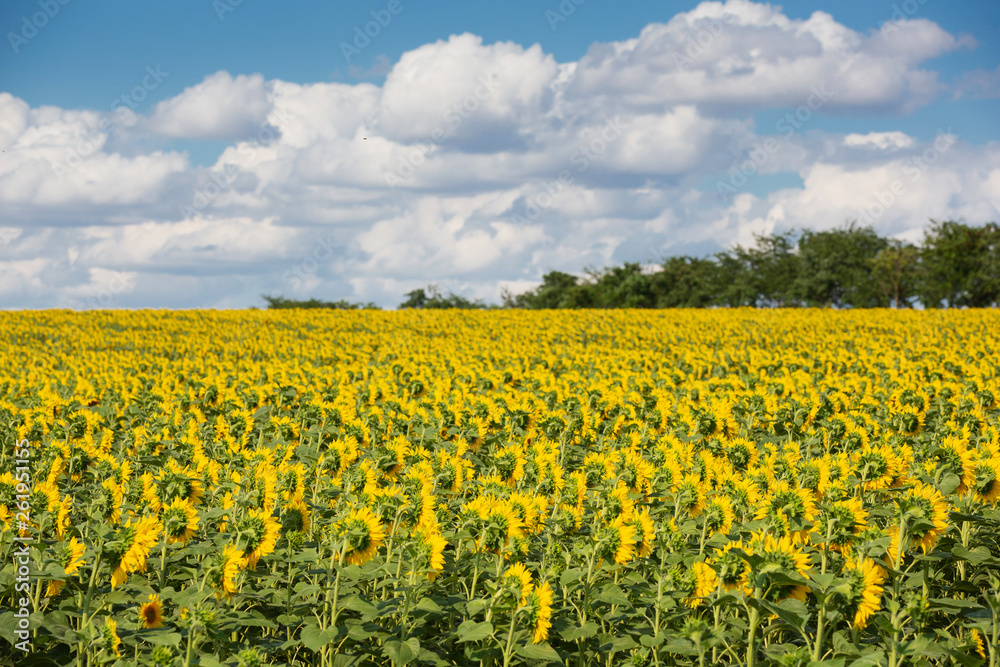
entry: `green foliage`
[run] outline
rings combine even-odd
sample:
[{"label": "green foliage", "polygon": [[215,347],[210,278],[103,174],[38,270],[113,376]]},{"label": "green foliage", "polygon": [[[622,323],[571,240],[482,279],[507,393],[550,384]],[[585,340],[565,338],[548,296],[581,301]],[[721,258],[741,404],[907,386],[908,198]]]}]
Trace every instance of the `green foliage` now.
[{"label": "green foliage", "polygon": [[791,232],[755,236],[754,246],[738,246],[709,258],[678,256],[665,258],[657,270],[644,270],[637,262],[588,272],[581,278],[557,271],[546,273],[541,286],[526,293],[504,296],[504,307],[534,309],[577,308],[769,307],[814,306],[843,308],[912,307],[916,300],[928,307],[988,307],[1000,304],[1000,228],[993,222],[977,228],[953,221],[932,224],[921,247],[879,236],[872,228],[850,223],[835,230]]},{"label": "green foliage", "polygon": [[343,299],[336,301],[325,301],[314,298],[306,300],[297,300],[285,298],[281,296],[274,296],[262,295],[267,304],[267,309],[334,309],[343,310],[366,309],[379,309],[376,304],[369,302],[364,304],[349,302]]},{"label": "green foliage", "polygon": [[436,285],[432,284],[426,288],[416,289],[406,294],[407,299],[399,305],[400,309],[412,308],[417,309],[480,309],[488,307],[481,300],[470,300],[462,296],[449,291],[447,294],[442,293]]},{"label": "green foliage", "polygon": [[925,233],[924,243],[920,255],[921,269],[918,296],[926,307],[940,307],[945,304],[951,307],[986,307],[996,305],[1000,298],[1000,227],[992,222],[979,228],[952,221],[938,222],[932,220],[932,225]]}]

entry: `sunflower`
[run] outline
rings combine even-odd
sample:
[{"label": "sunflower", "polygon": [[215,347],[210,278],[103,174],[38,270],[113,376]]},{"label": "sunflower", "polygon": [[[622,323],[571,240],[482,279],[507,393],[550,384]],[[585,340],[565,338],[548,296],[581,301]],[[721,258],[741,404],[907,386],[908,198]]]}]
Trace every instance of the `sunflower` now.
[{"label": "sunflower", "polygon": [[847,428],[842,440],[842,451],[850,453],[862,450],[868,446],[870,441],[870,436],[868,430],[860,425],[852,422]]},{"label": "sunflower", "polygon": [[652,552],[653,546],[653,542],[655,538],[655,528],[648,509],[643,509],[643,512],[633,512],[630,523],[636,531],[636,535],[639,540],[638,556],[642,557],[648,557]]},{"label": "sunflower", "polygon": [[124,501],[124,489],[116,482],[111,478],[104,480],[101,487],[105,491],[99,491],[97,495],[98,500],[104,507],[103,518],[108,520],[113,525],[119,524],[121,520],[121,508]]},{"label": "sunflower", "polygon": [[619,481],[616,487],[603,497],[605,504],[603,511],[605,521],[610,521],[619,516],[623,516],[626,520],[630,520],[635,508],[635,502],[629,498],[629,490],[624,482]]},{"label": "sunflower", "polygon": [[110,617],[106,617],[104,626],[102,630],[103,649],[117,656],[121,655],[119,648],[121,641],[117,633],[117,622]]},{"label": "sunflower", "polygon": [[732,504],[728,496],[724,495],[715,495],[706,502],[703,514],[708,530],[712,533],[720,533],[727,536],[731,531],[734,515],[732,508]]},{"label": "sunflower", "polygon": [[852,625],[858,630],[866,628],[869,617],[880,607],[880,597],[883,589],[880,585],[883,581],[884,577],[882,568],[869,559],[864,559],[859,562],[852,558],[845,561],[844,576],[848,581],[850,589],[848,596],[848,601],[849,608],[854,610]]},{"label": "sunflower", "polygon": [[973,466],[976,474],[973,490],[977,499],[984,504],[995,505],[1000,497],[1000,457],[995,456],[990,458],[981,460]]},{"label": "sunflower", "polygon": [[255,469],[253,474],[249,481],[251,486],[250,493],[257,507],[263,512],[270,515],[276,505],[278,496],[277,488],[278,480],[278,473],[275,467],[266,462],[260,462]]},{"label": "sunflower", "polygon": [[719,482],[719,488],[721,492],[727,495],[730,500],[731,508],[740,512],[741,516],[745,515],[758,504],[760,496],[757,486],[752,479],[743,475],[732,474],[723,476]]},{"label": "sunflower", "polygon": [[223,595],[230,599],[237,590],[236,580],[240,571],[246,567],[246,560],[242,551],[233,544],[227,544],[222,553],[215,556],[209,579],[215,589],[217,598]]},{"label": "sunflower", "polygon": [[527,602],[527,597],[532,590],[533,586],[531,574],[521,562],[518,562],[508,568],[504,574],[503,581],[505,585],[520,592],[519,606],[524,606]]},{"label": "sunflower", "polygon": [[254,570],[259,559],[273,552],[275,548],[280,531],[281,525],[268,510],[251,510],[238,524],[238,531],[245,541],[243,552],[246,554],[246,567]]},{"label": "sunflower", "polygon": [[635,527],[626,522],[623,516],[619,515],[597,533],[598,549],[598,558],[612,560],[618,564],[625,564],[634,558],[636,554],[635,547],[637,543]]},{"label": "sunflower", "polygon": [[293,532],[304,533],[309,530],[309,509],[301,497],[293,497],[292,500],[285,505],[283,515],[281,527],[284,533]]},{"label": "sunflower", "polygon": [[972,454],[967,448],[962,438],[957,436],[948,436],[938,448],[935,455],[940,467],[952,472],[960,478],[960,483],[955,491],[959,496],[964,495],[975,485],[976,475]]},{"label": "sunflower", "polygon": [[[935,546],[939,538],[948,528],[947,518],[950,510],[949,505],[940,492],[932,486],[917,482],[896,500],[896,527],[901,521],[905,522],[906,532],[911,548],[920,547],[925,554]],[[898,534],[898,528],[893,527],[893,533]]]},{"label": "sunflower", "polygon": [[342,537],[344,541],[344,549],[340,556],[349,564],[362,565],[374,556],[383,543],[385,536],[385,531],[377,516],[367,507],[351,510],[349,517],[342,520],[336,526],[336,534]]},{"label": "sunflower", "polygon": [[153,512],[158,513],[162,508],[162,503],[160,499],[157,485],[153,473],[146,472],[141,475],[142,491],[142,497],[149,509]]},{"label": "sunflower", "polygon": [[709,594],[716,589],[719,580],[718,575],[715,570],[708,563],[701,561],[696,561],[692,566],[695,576],[695,586],[693,592],[687,601],[689,607],[694,608],[700,605]]},{"label": "sunflower", "polygon": [[116,557],[112,562],[116,564],[112,573],[111,584],[113,588],[127,581],[129,573],[144,571],[146,560],[153,545],[157,542],[162,526],[156,518],[147,516],[134,523],[130,520],[119,532],[118,538],[108,547]]},{"label": "sunflower", "polygon": [[545,518],[539,516],[538,506],[533,496],[523,493],[513,493],[508,499],[512,509],[513,509],[522,523],[526,532],[533,533],[538,533],[541,529],[543,524],[539,521]]},{"label": "sunflower", "polygon": [[498,499],[491,496],[480,496],[470,503],[472,509],[478,514],[481,522],[481,530],[478,545],[479,550],[500,553],[513,539],[523,536],[523,524],[511,505],[506,499]]},{"label": "sunflower", "polygon": [[161,520],[169,542],[179,542],[185,545],[194,535],[198,528],[199,518],[197,511],[190,500],[176,497],[164,508]]},{"label": "sunflower", "polygon": [[823,494],[829,484],[829,478],[830,472],[829,465],[821,459],[802,462],[799,466],[797,476],[799,486],[812,492],[815,498],[820,498]]},{"label": "sunflower", "polygon": [[448,543],[438,530],[427,527],[417,528],[418,544],[418,562],[427,573],[428,580],[434,581],[438,574],[443,571],[445,560],[443,552]]},{"label": "sunflower", "polygon": [[702,482],[697,476],[688,474],[674,487],[674,491],[675,501],[681,510],[687,511],[691,517],[696,517],[700,515],[704,507],[705,491]]},{"label": "sunflower", "polygon": [[791,531],[798,539],[805,539],[813,526],[816,510],[813,494],[805,489],[790,487],[786,481],[782,480],[772,486],[769,494],[763,498],[758,507],[756,519],[765,519],[780,514],[787,517],[791,525]]},{"label": "sunflower", "polygon": [[524,475],[526,460],[525,454],[522,447],[515,445],[509,445],[500,449],[494,456],[494,464],[496,472],[499,476],[508,486],[513,487]]},{"label": "sunflower", "polygon": [[526,603],[529,611],[529,621],[532,627],[532,643],[538,643],[546,639],[551,625],[553,594],[549,583],[545,581],[529,593]]},{"label": "sunflower", "polygon": [[972,629],[970,633],[975,652],[983,659],[986,660],[986,653],[984,644],[980,632],[976,629]]},{"label": "sunflower", "polygon": [[863,490],[868,491],[888,488],[892,480],[893,474],[892,464],[893,456],[892,450],[883,445],[876,447],[868,445],[863,448],[855,464],[855,474],[862,484]]},{"label": "sunflower", "polygon": [[851,498],[844,500],[838,500],[824,503],[820,506],[819,517],[812,530],[821,540],[826,540],[829,534],[829,547],[845,555],[855,543],[859,534],[867,527],[867,513],[859,498]]},{"label": "sunflower", "polygon": [[613,479],[615,475],[614,462],[611,456],[602,453],[592,452],[585,456],[583,463],[582,469],[588,488],[595,485],[604,479]]},{"label": "sunflower", "polygon": [[724,451],[734,471],[744,471],[757,465],[759,458],[757,446],[753,441],[743,437],[736,437],[729,441],[725,446]]},{"label": "sunflower", "polygon": [[924,427],[925,419],[925,415],[914,406],[908,405],[898,410],[892,419],[893,426],[901,435],[914,436],[920,433]]},{"label": "sunflower", "polygon": [[747,555],[753,555],[753,547],[741,541],[729,541],[715,559],[718,571],[718,575],[722,583],[724,590],[728,591],[738,588],[745,590],[749,588],[750,565],[744,556],[738,553],[737,550],[741,551]]},{"label": "sunflower", "polygon": [[163,626],[163,610],[160,598],[155,594],[150,594],[148,598],[148,602],[141,604],[138,610],[140,627],[150,629],[159,628]]},{"label": "sunflower", "polygon": [[[63,566],[65,575],[71,575],[76,574],[85,563],[83,556],[85,549],[85,545],[73,537],[62,549],[57,557],[57,562]],[[65,581],[58,580],[54,580],[49,582],[46,595],[51,597],[57,595],[65,584]]]},{"label": "sunflower", "polygon": [[[797,573],[802,576],[806,576],[810,567],[809,558],[793,540],[790,536],[781,537],[776,539],[772,534],[767,533],[755,537],[757,553],[762,556],[761,571],[755,572],[755,576],[765,575],[770,570],[769,566],[777,565],[780,570]],[[807,590],[805,585],[771,583],[771,586],[764,586],[765,591],[771,590],[772,601],[778,601],[790,597],[804,602]]]},{"label": "sunflower", "polygon": [[632,493],[640,493],[649,491],[651,480],[657,470],[637,452],[631,449],[623,449],[621,456],[621,470],[618,477]]}]

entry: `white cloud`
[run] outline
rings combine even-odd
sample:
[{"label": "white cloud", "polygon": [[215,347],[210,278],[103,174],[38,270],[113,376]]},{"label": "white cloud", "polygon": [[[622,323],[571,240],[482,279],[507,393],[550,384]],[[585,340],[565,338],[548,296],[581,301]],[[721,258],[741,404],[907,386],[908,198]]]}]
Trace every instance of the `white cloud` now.
[{"label": "white cloud", "polygon": [[843,144],[849,147],[872,148],[876,148],[884,150],[889,149],[907,148],[914,144],[914,139],[902,132],[894,131],[892,132],[874,132],[865,134],[851,133],[844,137]]},{"label": "white cloud", "polygon": [[149,129],[155,133],[175,138],[217,140],[236,140],[258,131],[272,108],[270,97],[270,86],[260,74],[240,75],[234,78],[227,72],[221,71],[207,77],[200,83],[187,89],[177,96],[159,103],[154,107],[149,123]]},{"label": "white cloud", "polygon": [[679,14],[667,23],[648,24],[637,38],[606,44],[595,44],[578,64],[566,94],[574,98],[607,98],[607,104],[626,104],[636,107],[660,107],[665,104],[700,104],[742,115],[748,107],[763,108],[804,105],[812,88],[827,85],[834,95],[829,109],[862,113],[875,109],[907,113],[927,103],[944,89],[933,72],[918,69],[921,63],[965,44],[927,20],[903,21],[886,36],[879,32],[864,35],[839,24],[831,15],[817,10],[808,20],[789,20],[777,6],[730,0],[726,3],[704,2],[690,12]]},{"label": "white cloud", "polygon": [[[824,84],[834,95],[808,113],[882,116],[911,112],[935,98],[941,89],[936,72],[920,69],[927,60],[968,43],[926,20],[901,21],[885,32],[859,33],[820,11],[805,20],[790,19],[773,4],[705,2],[665,23],[648,24],[635,39],[594,45],[578,62],[558,63],[538,45],[486,44],[477,35],[458,35],[408,51],[390,68],[384,84],[295,83],[220,72],[154,106],[149,115],[31,106],[5,92],[0,97],[0,306],[238,306],[256,303],[262,293],[372,300],[392,307],[410,290],[435,282],[471,298],[499,301],[501,286],[529,286],[551,269],[574,272],[624,261],[648,262],[670,252],[703,254],[753,240],[753,234],[797,227],[831,228],[868,210],[898,180],[903,188],[871,223],[883,234],[914,235],[931,218],[1000,219],[1000,145],[955,143],[919,169],[914,164],[936,150],[932,144],[898,130],[840,134],[803,127],[794,132],[754,130],[753,110],[798,108]],[[713,184],[776,135],[781,135],[759,173],[798,173],[804,185],[761,193],[755,173],[729,203],[720,202]],[[164,149],[163,141],[174,139],[229,141],[212,167],[194,167],[183,153]]]}]

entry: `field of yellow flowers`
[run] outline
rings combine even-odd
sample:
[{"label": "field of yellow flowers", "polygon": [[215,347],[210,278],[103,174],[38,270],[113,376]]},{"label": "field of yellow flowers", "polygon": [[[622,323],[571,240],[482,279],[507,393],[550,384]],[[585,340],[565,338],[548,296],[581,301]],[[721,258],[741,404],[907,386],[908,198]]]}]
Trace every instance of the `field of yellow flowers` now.
[{"label": "field of yellow flowers", "polygon": [[0,312],[0,664],[202,666],[404,664],[753,665],[1000,665],[1000,311],[346,311]]}]

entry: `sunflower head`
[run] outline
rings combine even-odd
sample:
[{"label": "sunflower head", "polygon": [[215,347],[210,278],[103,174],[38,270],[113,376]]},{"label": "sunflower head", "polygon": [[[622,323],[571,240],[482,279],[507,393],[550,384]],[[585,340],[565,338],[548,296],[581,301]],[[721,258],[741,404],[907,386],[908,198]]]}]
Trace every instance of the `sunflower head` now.
[{"label": "sunflower head", "polygon": [[192,502],[185,498],[176,497],[163,509],[162,521],[165,532],[170,542],[178,542],[185,544],[193,537],[198,528],[199,516]]},{"label": "sunflower head", "polygon": [[538,643],[546,639],[551,625],[551,619],[553,596],[552,590],[547,580],[530,592],[526,600],[529,616],[529,623],[532,630],[532,643]]},{"label": "sunflower head", "polygon": [[385,539],[385,531],[377,516],[367,507],[361,507],[350,512],[349,516],[338,523],[336,529],[336,534],[341,538],[343,545],[341,556],[347,564],[362,565],[375,555]]},{"label": "sunflower head", "polygon": [[883,590],[880,585],[884,579],[884,570],[872,561],[868,559],[857,561],[853,559],[848,559],[845,564],[843,574],[848,584],[849,591],[845,597],[848,609],[853,611],[853,626],[858,629],[866,627],[869,617],[880,607],[880,597]]},{"label": "sunflower head", "polygon": [[246,555],[246,566],[251,569],[255,568],[259,559],[270,554],[274,551],[280,531],[280,525],[277,519],[268,510],[261,509],[250,511],[238,524],[238,529],[242,542],[242,550]]},{"label": "sunflower head", "polygon": [[117,622],[110,617],[106,617],[104,626],[101,629],[102,636],[101,637],[102,648],[110,653],[112,653],[116,656],[121,656],[119,648],[121,641],[117,633]]},{"label": "sunflower head", "polygon": [[138,610],[139,618],[139,626],[143,628],[158,628],[163,626],[163,611],[162,602],[156,594],[150,594],[146,603],[141,604]]},{"label": "sunflower head", "polygon": [[527,597],[533,587],[531,574],[521,562],[517,562],[506,570],[503,579],[504,584],[509,588],[517,593],[519,600],[518,606],[524,606],[527,601]]}]

